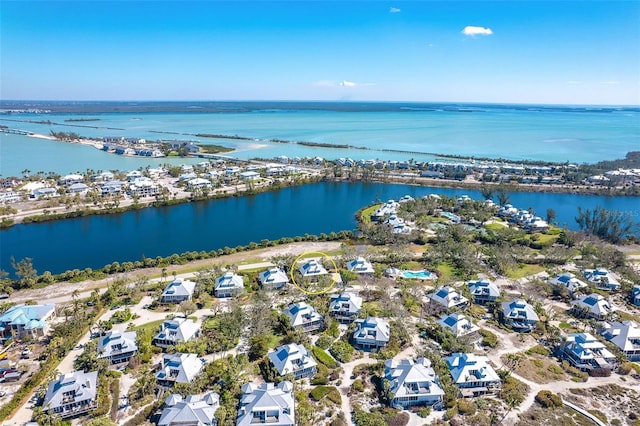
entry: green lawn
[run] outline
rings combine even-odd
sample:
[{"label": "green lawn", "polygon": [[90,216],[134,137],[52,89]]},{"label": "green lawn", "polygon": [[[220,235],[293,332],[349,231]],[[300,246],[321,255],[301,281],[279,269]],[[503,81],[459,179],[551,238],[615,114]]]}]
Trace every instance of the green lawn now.
[{"label": "green lawn", "polygon": [[371,216],[376,210],[382,206],[382,204],[377,204],[366,208],[362,210],[360,215],[360,219],[363,223],[367,224],[371,222]]},{"label": "green lawn", "polygon": [[450,280],[453,274],[453,271],[452,266],[446,263],[440,263],[436,269],[436,273],[438,277],[438,280],[442,282],[446,282]]},{"label": "green lawn", "polygon": [[545,270],[542,266],[538,265],[532,265],[527,264],[519,266],[517,269],[507,271],[507,277],[513,279],[517,279],[521,278],[541,272]]},{"label": "green lawn", "polygon": [[164,321],[163,319],[159,320],[158,320],[147,323],[144,324],[133,328],[133,331],[144,330],[150,330],[151,334],[155,334],[158,330],[160,326]]}]

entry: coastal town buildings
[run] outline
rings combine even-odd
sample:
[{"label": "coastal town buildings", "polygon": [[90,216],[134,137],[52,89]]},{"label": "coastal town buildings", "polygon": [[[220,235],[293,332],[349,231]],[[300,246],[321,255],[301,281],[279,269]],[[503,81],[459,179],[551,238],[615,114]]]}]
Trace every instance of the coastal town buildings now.
[{"label": "coastal town buildings", "polygon": [[124,368],[130,360],[138,351],[138,346],[136,342],[136,332],[131,332],[109,331],[106,335],[99,338],[97,346],[98,358],[103,358],[109,360],[110,365],[119,368]]},{"label": "coastal town buildings", "polygon": [[241,426],[267,425],[288,426],[295,426],[295,400],[293,392],[293,384],[288,381],[282,381],[277,386],[273,383],[265,383],[258,385],[251,383],[244,384],[241,388],[242,392],[236,425]]},{"label": "coastal town buildings", "polygon": [[185,280],[178,278],[167,285],[161,296],[160,301],[162,303],[179,303],[190,300],[192,299],[196,284],[195,282],[189,280]]},{"label": "coastal town buildings", "polygon": [[64,419],[74,417],[91,411],[96,409],[98,405],[98,373],[94,371],[85,373],[81,371],[75,371],[70,373],[60,375],[57,379],[49,383],[42,407],[43,411],[47,412],[53,416]]},{"label": "coastal town buildings", "polygon": [[278,290],[283,288],[289,283],[289,279],[285,271],[280,268],[272,267],[264,271],[259,274],[259,280],[262,287],[266,290]]},{"label": "coastal town buildings", "polygon": [[218,393],[210,392],[203,395],[188,395],[183,399],[180,394],[171,394],[165,400],[164,408],[157,423],[158,426],[217,426],[217,421],[215,414],[220,406],[220,397]]},{"label": "coastal town buildings", "polygon": [[616,276],[605,268],[600,267],[595,269],[587,269],[583,270],[583,274],[588,281],[595,284],[598,289],[605,290],[616,290],[620,289],[621,285],[618,280]]},{"label": "coastal town buildings", "polygon": [[636,306],[640,306],[640,284],[638,285],[634,285],[632,288],[630,296],[631,302],[633,304]]},{"label": "coastal town buildings", "polygon": [[299,267],[299,271],[303,278],[312,279],[316,277],[329,274],[328,272],[322,264],[315,259],[310,259],[305,262]]},{"label": "coastal town buildings", "polygon": [[499,298],[501,293],[498,285],[491,281],[485,278],[483,278],[476,281],[469,281],[467,284],[470,292],[473,297],[473,302],[480,305],[484,305],[491,302],[495,302]]},{"label": "coastal town buildings", "polygon": [[592,318],[598,320],[607,320],[616,310],[615,306],[613,305],[601,295],[596,293],[583,296],[571,302],[572,306],[571,310],[572,314],[579,318]]},{"label": "coastal town buildings", "polygon": [[621,322],[604,322],[601,329],[602,336],[621,350],[629,361],[637,362],[640,361],[640,328],[636,322],[630,320],[626,320]]},{"label": "coastal town buildings", "polygon": [[434,307],[437,310],[449,311],[458,308],[463,308],[468,304],[469,300],[458,292],[455,288],[449,286],[445,286],[436,289],[433,293],[427,294],[430,301],[430,306]]},{"label": "coastal town buildings", "polygon": [[295,380],[299,380],[303,378],[309,378],[315,376],[317,369],[317,364],[306,348],[300,344],[289,344],[280,346],[268,354],[268,356],[273,366],[281,376],[292,374]]},{"label": "coastal town buildings", "polygon": [[560,352],[560,357],[569,361],[572,366],[582,371],[590,371],[596,369],[602,369],[613,370],[617,365],[617,361],[615,355],[608,350],[604,344],[598,341],[595,337],[588,333],[570,333],[561,347]]},{"label": "coastal town buildings", "polygon": [[503,302],[501,306],[501,318],[504,324],[509,327],[518,332],[529,332],[533,330],[539,320],[539,318],[532,305],[531,305],[522,299],[516,299],[510,302]]},{"label": "coastal town buildings", "polygon": [[459,389],[462,397],[474,397],[489,393],[496,393],[501,387],[501,382],[499,376],[491,366],[487,357],[468,353],[455,353],[444,358],[446,362],[454,382]]},{"label": "coastal town buildings", "polygon": [[200,334],[200,324],[191,320],[192,319],[181,317],[176,317],[172,319],[167,319],[160,325],[160,329],[153,339],[152,343],[161,348],[166,349],[170,346],[174,346],[179,343],[183,342],[187,342],[197,338]]},{"label": "coastal town buildings", "polygon": [[354,272],[358,274],[371,276],[374,272],[373,264],[362,257],[358,257],[346,263],[347,270]]},{"label": "coastal town buildings", "polygon": [[325,325],[323,316],[318,313],[316,309],[305,302],[299,302],[288,306],[283,313],[285,315],[290,319],[292,327],[301,329],[306,332],[314,332],[323,329]]},{"label": "coastal town buildings", "polygon": [[431,365],[431,363],[428,359],[421,357],[416,360],[408,359],[403,359],[398,362],[392,359],[385,361],[384,379],[389,383],[390,405],[393,407],[402,409],[413,406],[424,405],[432,406],[441,404],[443,399],[444,392],[439,383],[439,379]]},{"label": "coastal town buildings", "polygon": [[186,353],[163,354],[161,365],[159,370],[156,374],[156,379],[159,386],[170,387],[177,383],[190,383],[202,370],[204,366],[204,361],[195,354]]},{"label": "coastal town buildings", "polygon": [[367,317],[369,318],[355,320],[356,328],[352,335],[352,340],[356,348],[366,351],[376,351],[384,347],[389,342],[390,336],[390,326],[388,321],[382,318],[374,317]]},{"label": "coastal town buildings", "polygon": [[573,296],[580,292],[589,286],[586,283],[576,278],[575,275],[569,272],[565,272],[547,281],[552,285],[560,289],[565,289]]},{"label": "coastal town buildings", "polygon": [[36,339],[47,334],[50,327],[50,322],[55,316],[55,305],[51,304],[43,305],[16,305],[11,307],[0,316],[0,343],[4,343],[9,339]]},{"label": "coastal town buildings", "polygon": [[243,292],[244,288],[244,281],[243,277],[230,271],[227,271],[221,276],[216,279],[215,284],[214,293],[215,297],[220,298],[226,298],[235,296]]},{"label": "coastal town buildings", "polygon": [[480,328],[464,315],[456,312],[447,315],[443,315],[437,322],[442,328],[451,332],[457,337],[461,337],[466,336],[466,338],[472,341],[479,339],[478,331]]},{"label": "coastal town buildings", "polygon": [[361,297],[353,293],[347,292],[341,292],[343,293],[331,295],[329,307],[329,311],[330,315],[337,319],[340,323],[345,324],[351,323],[353,321],[358,318],[362,305],[363,301]]}]

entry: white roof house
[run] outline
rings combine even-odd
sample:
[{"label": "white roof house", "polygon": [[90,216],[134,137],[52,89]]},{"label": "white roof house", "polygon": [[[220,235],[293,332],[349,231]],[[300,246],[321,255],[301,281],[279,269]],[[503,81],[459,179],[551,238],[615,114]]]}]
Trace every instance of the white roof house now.
[{"label": "white roof house", "polygon": [[347,292],[343,292],[343,293],[331,295],[329,310],[330,314],[336,318],[340,323],[350,323],[358,317],[361,310],[363,301],[362,297],[358,296],[353,293]]},{"label": "white roof house", "polygon": [[131,357],[137,353],[138,349],[136,341],[136,331],[129,332],[109,331],[106,335],[99,338],[97,346],[98,358],[105,358],[109,360],[112,365],[128,363]]},{"label": "white roof house", "polygon": [[243,277],[230,271],[226,271],[222,276],[217,278],[216,280],[214,292],[215,296],[219,298],[230,297],[234,296],[242,292],[244,288],[244,282]]},{"label": "white roof house", "polygon": [[299,267],[300,274],[304,277],[312,277],[329,274],[328,272],[321,263],[314,259],[309,259]]},{"label": "white roof house", "polygon": [[162,359],[162,364],[160,370],[156,374],[156,378],[159,385],[164,386],[171,386],[176,383],[190,383],[201,371],[204,365],[204,361],[198,358],[196,354],[188,353],[176,353],[172,354],[165,354]]},{"label": "white roof house", "polygon": [[510,302],[502,302],[502,313],[504,324],[519,332],[523,332],[532,331],[539,319],[539,318],[532,305],[531,305],[522,299],[517,299]]},{"label": "white roof house", "polygon": [[284,288],[289,282],[289,279],[285,271],[280,268],[272,267],[264,271],[259,274],[259,279],[261,284],[263,288],[272,290]]},{"label": "white roof house", "polygon": [[277,348],[272,352],[268,354],[272,364],[281,376],[289,374],[293,374],[295,380],[314,376],[317,370],[317,363],[304,346],[299,344],[283,345]]},{"label": "white roof house", "polygon": [[460,294],[455,288],[449,286],[445,286],[437,289],[432,293],[428,295],[431,303],[437,305],[446,310],[462,307],[468,304],[468,299]]},{"label": "white roof house", "polygon": [[64,418],[72,417],[96,409],[98,401],[97,394],[97,371],[85,373],[81,371],[75,371],[67,374],[60,375],[58,379],[49,383],[43,404],[43,410],[57,417]]},{"label": "white roof house", "polygon": [[481,305],[486,303],[495,301],[499,298],[501,293],[500,289],[497,284],[485,278],[475,281],[469,281],[467,284],[471,293],[474,298],[474,302]]},{"label": "white roof house", "polygon": [[455,384],[460,389],[463,396],[476,396],[497,390],[501,387],[501,382],[498,375],[489,363],[488,357],[477,355],[470,353],[455,353],[450,356],[444,357]]},{"label": "white roof house", "polygon": [[617,310],[611,303],[600,294],[592,293],[592,294],[583,296],[572,302],[572,312],[577,316],[592,318],[599,320],[604,320]]},{"label": "white roof house", "polygon": [[291,382],[283,381],[276,386],[272,383],[264,383],[260,385],[256,385],[252,383],[247,383],[242,386],[242,393],[236,426],[250,426],[263,424],[267,424],[273,426],[295,426],[295,399],[293,393],[293,386]]},{"label": "white roof house", "polygon": [[190,319],[182,317],[178,317],[171,319],[166,319],[161,325],[159,331],[153,339],[153,344],[159,347],[164,348],[175,345],[181,342],[187,342],[198,337],[199,336],[201,327],[199,323],[195,322]]},{"label": "white roof house", "polygon": [[219,402],[220,398],[217,393],[210,392],[201,396],[197,395],[189,395],[183,400],[182,396],[178,394],[169,395],[165,400],[165,405],[157,425],[160,426],[186,426],[190,425],[201,426],[217,426],[217,421],[214,414],[221,404]]},{"label": "white roof house", "polygon": [[79,183],[84,181],[84,177],[82,175],[76,174],[70,174],[64,176],[60,178],[60,184],[65,185],[70,185],[75,183]]},{"label": "white roof house", "polygon": [[569,272],[565,272],[553,278],[548,281],[552,285],[566,288],[570,294],[574,294],[587,287],[586,283],[576,278],[575,275]]},{"label": "white roof house", "polygon": [[358,257],[347,263],[347,270],[360,274],[374,274],[374,269],[371,263],[362,257]]},{"label": "white roof house", "polygon": [[385,361],[385,379],[390,383],[390,389],[391,399],[390,403],[392,407],[404,408],[416,405],[434,405],[442,402],[444,393],[443,389],[439,386],[439,379],[431,365],[429,360],[421,357],[414,361],[410,359],[404,359],[399,362],[392,360]]},{"label": "white roof house", "polygon": [[192,281],[188,280],[184,280],[180,278],[176,278],[173,282],[169,283],[162,294],[161,299],[161,303],[179,303],[184,301],[191,300],[193,295],[196,283]]},{"label": "white roof house", "polygon": [[640,285],[635,285],[632,287],[631,296],[631,303],[637,306],[640,306]]},{"label": "white roof house", "polygon": [[567,335],[566,341],[562,344],[562,357],[566,359],[575,367],[583,371],[588,371],[601,368],[612,370],[617,362],[615,355],[610,352],[603,343],[599,342],[595,337],[588,333],[572,333]]},{"label": "white roof house", "polygon": [[385,346],[389,342],[390,336],[390,327],[389,322],[384,319],[375,317],[369,317],[366,319],[360,319],[355,321],[356,325],[356,329],[352,336],[354,342],[357,347],[363,350],[376,350]]},{"label": "white roof house", "polygon": [[618,290],[621,286],[616,277],[611,272],[604,268],[597,268],[595,269],[587,269],[583,270],[583,274],[588,281],[596,284],[599,289],[608,290]]},{"label": "white roof house", "polygon": [[631,361],[640,361],[640,328],[635,322],[628,320],[621,322],[604,323],[601,333],[606,339],[614,344],[623,351],[626,357]]},{"label": "white roof house", "polygon": [[324,328],[324,319],[322,315],[318,313],[316,309],[305,302],[299,302],[288,306],[286,310],[282,313],[290,318],[292,327],[297,327],[301,328],[305,331],[310,332]]},{"label": "white roof house", "polygon": [[471,322],[465,315],[458,313],[452,313],[447,315],[442,316],[437,322],[440,326],[452,332],[455,336],[460,337],[472,334],[478,331],[480,328]]}]

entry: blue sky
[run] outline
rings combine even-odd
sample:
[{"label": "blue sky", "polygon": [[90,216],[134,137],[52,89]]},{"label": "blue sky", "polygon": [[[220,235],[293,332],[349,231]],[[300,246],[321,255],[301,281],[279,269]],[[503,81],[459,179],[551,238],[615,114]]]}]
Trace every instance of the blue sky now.
[{"label": "blue sky", "polygon": [[640,1],[412,1],[408,2],[370,1],[254,1],[181,1],[108,1],[0,1],[0,98],[46,100],[375,100],[640,105]]}]

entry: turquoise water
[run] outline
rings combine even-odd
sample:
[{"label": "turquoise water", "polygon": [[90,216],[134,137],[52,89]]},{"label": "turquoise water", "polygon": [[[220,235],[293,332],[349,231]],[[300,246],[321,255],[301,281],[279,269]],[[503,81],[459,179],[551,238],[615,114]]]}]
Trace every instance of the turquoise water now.
[{"label": "turquoise water", "polygon": [[[459,109],[442,106],[431,108],[416,108],[414,104],[346,104],[340,109],[294,109],[307,104],[294,104],[288,109],[250,109],[245,112],[204,113],[200,112],[155,112],[89,113],[82,115],[66,113],[0,115],[0,124],[44,134],[54,131],[73,131],[89,137],[127,136],[151,139],[193,139],[193,136],[155,133],[155,132],[202,133],[237,135],[260,139],[256,142],[225,139],[198,138],[203,141],[237,148],[236,156],[243,158],[272,158],[280,155],[295,156],[321,156],[330,160],[341,157],[427,160],[433,159],[432,153],[484,157],[496,157],[582,163],[619,158],[640,146],[640,111],[636,108],[603,110],[514,106],[487,106]],[[96,169],[129,168],[133,161],[101,152],[89,154],[86,148],[75,145],[63,151],[50,141],[0,134],[0,171],[3,176],[15,175],[24,169],[66,173],[90,167]],[[267,142],[276,139],[350,145],[371,150],[310,147]],[[18,122],[6,120],[48,120],[59,123],[100,128],[66,126]],[[100,121],[64,123],[66,119],[80,117],[100,118]],[[140,165],[153,164],[161,160],[142,159]],[[409,151],[413,153],[383,152],[388,149]],[[83,161],[91,162],[91,166],[84,166]]]},{"label": "turquoise water", "polygon": [[428,271],[424,270],[420,270],[422,271],[403,271],[402,276],[403,278],[412,279],[418,279],[427,280],[432,278],[432,273]]},{"label": "turquoise water", "polygon": [[[175,253],[216,249],[269,239],[351,230],[356,227],[355,212],[367,204],[409,195],[415,198],[434,193],[457,197],[466,194],[475,199],[480,199],[480,192],[455,189],[376,183],[318,183],[245,197],[205,201],[162,208],[151,208],[114,215],[89,217],[37,224],[19,225],[0,231],[0,268],[11,271],[9,258],[13,256],[17,259],[32,257],[37,271],[61,272],[70,269],[99,268],[114,261],[134,261],[146,257],[166,256]],[[557,223],[576,229],[574,218],[577,214],[577,205],[591,210],[598,204],[608,209],[627,212],[638,218],[640,214],[637,197],[610,197],[541,193],[510,193],[510,200],[513,205],[523,208],[532,208],[542,216],[550,206],[557,212]]]}]

